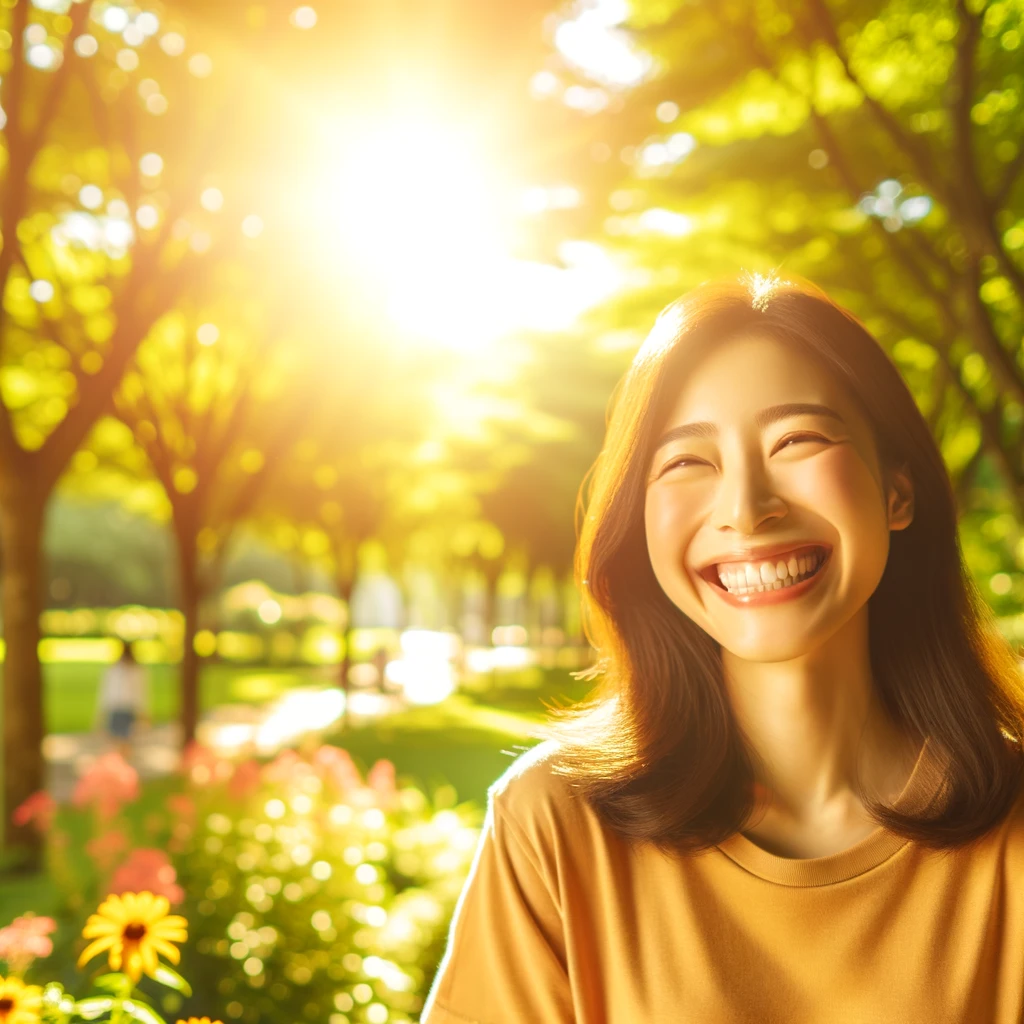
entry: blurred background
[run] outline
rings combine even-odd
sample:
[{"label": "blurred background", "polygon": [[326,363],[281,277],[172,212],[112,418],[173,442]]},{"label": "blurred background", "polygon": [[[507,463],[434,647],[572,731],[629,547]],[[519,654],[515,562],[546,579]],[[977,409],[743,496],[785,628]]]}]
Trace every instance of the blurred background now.
[{"label": "blurred background", "polygon": [[[183,970],[195,989],[152,996],[165,1014],[201,1012],[230,1021],[416,1021],[483,818],[487,786],[529,745],[546,708],[585,696],[591,659],[572,575],[577,495],[601,444],[610,394],[661,307],[701,280],[742,271],[805,274],[863,319],[902,371],[939,443],[957,492],[966,562],[1011,642],[1024,640],[1024,361],[1024,2],[1020,0],[516,0],[321,0],[317,2],[0,0],[0,613],[3,625],[3,849],[0,859],[0,925],[30,912],[53,920],[53,949],[27,975],[72,984],[82,918],[107,891],[163,891],[191,924]],[[119,736],[108,715],[136,693],[133,727]]]}]

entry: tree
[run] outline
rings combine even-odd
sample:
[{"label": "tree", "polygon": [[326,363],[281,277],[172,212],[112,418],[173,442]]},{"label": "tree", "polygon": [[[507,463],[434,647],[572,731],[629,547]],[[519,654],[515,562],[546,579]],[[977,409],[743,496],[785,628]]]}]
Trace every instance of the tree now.
[{"label": "tree", "polygon": [[178,564],[178,599],[184,622],[180,691],[181,742],[193,741],[199,710],[199,656],[195,646],[201,603],[216,585],[235,527],[251,514],[289,452],[310,425],[323,392],[309,387],[318,374],[313,346],[295,338],[295,324],[286,326],[287,309],[250,298],[253,284],[240,267],[226,264],[206,284],[202,295],[192,288],[189,303],[163,319],[145,340],[115,396],[116,415],[133,431],[168,499]]},{"label": "tree", "polygon": [[[328,557],[340,599],[350,608],[360,546],[370,539],[383,540],[395,552],[418,522],[438,511],[439,476],[433,472],[433,488],[428,480],[438,451],[435,385],[448,374],[451,355],[387,337],[376,339],[363,336],[358,343],[337,345],[333,354],[322,353],[320,388],[329,411],[315,419],[280,476],[280,485],[259,507],[266,518],[289,521],[306,533],[308,554]],[[341,686],[348,694],[352,620],[346,620],[343,657],[339,669]]]},{"label": "tree", "polygon": [[[175,303],[184,286],[218,251],[200,204],[200,178],[212,167],[216,147],[231,138],[221,104],[202,99],[211,58],[197,51],[186,57],[183,37],[170,32],[157,41],[158,19],[147,12],[131,18],[119,7],[91,22],[92,3],[34,5],[19,0],[0,11],[0,26],[10,43],[0,54],[0,103],[4,112],[3,189],[0,199],[0,364],[4,376],[0,409],[0,541],[4,554],[3,611],[6,651],[4,670],[4,835],[31,847],[35,834],[10,825],[10,811],[43,785],[41,673],[37,653],[42,592],[41,547],[44,510],[56,482],[98,418],[109,409],[112,395],[144,335]],[[165,165],[160,155],[173,141],[181,159]]]},{"label": "tree", "polygon": [[[1024,375],[1018,353],[1024,325],[1024,112],[1020,58],[1024,11],[1019,3],[942,2],[836,3],[831,0],[783,0],[669,3],[635,0],[627,24],[613,28],[582,24],[638,48],[617,85],[579,43],[580,33],[562,35],[561,74],[580,75],[612,97],[602,123],[613,165],[629,167],[610,184],[605,163],[592,173],[591,231],[647,271],[647,283],[605,309],[609,325],[651,323],[657,310],[698,281],[740,269],[802,273],[816,281],[865,319],[893,355],[936,433],[963,502],[984,459],[997,470],[1019,518],[1024,508]],[[650,71],[642,73],[642,51],[654,57]]]}]

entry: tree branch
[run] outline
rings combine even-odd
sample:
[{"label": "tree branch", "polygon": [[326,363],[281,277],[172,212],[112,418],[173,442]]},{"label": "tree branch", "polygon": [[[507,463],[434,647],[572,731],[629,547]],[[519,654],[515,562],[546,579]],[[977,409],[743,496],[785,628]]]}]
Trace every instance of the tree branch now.
[{"label": "tree branch", "polygon": [[852,66],[839,37],[831,14],[824,0],[807,0],[809,10],[819,35],[832,48],[842,65],[847,78],[859,89],[876,120],[896,147],[908,156],[921,180],[948,206],[952,208],[955,198],[949,186],[937,172],[937,164],[926,146],[906,130],[892,112],[868,92],[861,79]]},{"label": "tree branch", "polygon": [[[138,442],[142,445],[158,479],[169,495],[173,490],[173,457],[164,439],[161,420],[151,402],[147,393],[143,390],[140,396],[138,406],[130,405],[121,398],[119,392],[113,397],[116,416],[129,427]],[[149,421],[154,427],[154,434],[152,440],[148,441],[140,436],[139,426],[144,419]]]},{"label": "tree branch", "polygon": [[[11,70],[3,77],[8,86],[3,95],[3,105],[8,119],[6,127],[9,164],[4,185],[5,196],[0,208],[0,235],[4,241],[0,256],[0,296],[5,294],[9,274],[15,263],[17,228],[27,210],[30,171],[49,127],[56,113],[72,72],[73,63],[66,55],[46,92],[35,126],[28,131],[25,120],[25,79],[26,67],[23,38],[28,22],[30,4],[26,0],[15,5],[12,18]],[[79,4],[74,8],[72,36],[80,30],[90,8],[89,4]],[[5,325],[6,316],[0,306],[0,329]]]},{"label": "tree branch", "polygon": [[995,256],[1000,272],[1011,282],[1019,302],[1024,306],[1024,275],[1007,253],[994,221],[995,209],[987,199],[981,183],[973,150],[972,110],[975,72],[975,56],[980,30],[980,18],[969,11],[965,0],[955,0],[961,31],[956,50],[956,85],[950,109],[954,132],[954,158],[963,187],[959,192],[959,208],[951,205],[951,211],[959,210],[961,227],[964,231],[971,260],[977,263],[983,255]]},{"label": "tree branch", "polygon": [[[73,63],[66,51],[61,64],[53,74],[52,81],[43,101],[37,122],[27,141],[26,150],[29,155],[29,167],[43,142],[46,132],[55,116],[72,75]],[[65,40],[65,51],[71,46],[72,42],[81,33],[92,5],[84,3],[73,5],[71,11],[72,27]],[[17,41],[14,48],[20,48],[21,44],[20,37],[15,37]]]},{"label": "tree branch", "polygon": [[971,115],[973,104],[975,71],[974,62],[979,30],[978,20],[967,10],[965,0],[956,0],[956,8],[960,24],[960,30],[955,52],[955,73],[951,80],[952,96],[949,106],[954,138],[954,158],[961,181],[969,187],[970,192],[980,198],[981,194],[974,151],[974,142]]},{"label": "tree branch", "polygon": [[1004,171],[1001,181],[994,192],[990,200],[990,208],[997,213],[1006,206],[1011,197],[1015,185],[1022,172],[1024,172],[1024,145],[1019,145],[1017,154]]},{"label": "tree branch", "polygon": [[[977,265],[970,261],[965,290],[973,327],[972,335],[979,350],[986,358],[989,366],[1002,388],[1013,394],[1016,399],[1024,404],[1024,384],[1015,360],[1002,344],[980,298]],[[935,288],[913,259],[900,259],[900,264],[912,274],[919,287],[931,298],[948,328],[954,332],[960,328],[960,322],[951,302],[949,294]],[[852,199],[856,201],[861,192],[824,117],[812,107],[812,114],[824,144]],[[895,247],[899,244],[894,236],[899,233],[887,232],[877,219],[872,219],[873,227],[885,237],[890,245]]]},{"label": "tree branch", "polygon": [[158,279],[159,283],[156,296],[144,312],[135,307],[132,315],[119,317],[114,333],[108,344],[107,357],[98,373],[93,376],[88,384],[77,391],[78,399],[33,457],[40,460],[40,472],[51,485],[56,482],[71,456],[75,452],[98,417],[111,406],[114,391],[143,339],[153,324],[174,306],[190,274],[198,269],[191,259],[185,259],[170,273],[156,274],[157,253],[149,251],[134,264],[128,280],[128,290],[131,295],[142,281]]},{"label": "tree branch", "polygon": [[82,77],[89,100],[89,104],[93,115],[94,126],[102,144],[108,151],[113,147],[113,135],[109,111],[98,90],[94,74],[83,74]]},{"label": "tree branch", "polygon": [[987,450],[982,442],[967,464],[961,471],[954,483],[954,494],[957,506],[961,513],[966,510],[970,489],[982,460]]},{"label": "tree branch", "polygon": [[295,440],[312,417],[315,409],[315,403],[300,400],[285,425],[275,432],[272,443],[267,448],[261,469],[250,477],[235,493],[235,500],[230,503],[224,522],[233,523],[239,521],[249,512],[260,492],[278,470],[279,459]]},{"label": "tree branch", "polygon": [[[1016,449],[1008,450],[1003,439],[1000,406],[1001,396],[993,410],[983,410],[963,383],[959,368],[951,362],[951,346],[954,339],[946,334],[928,336],[926,331],[909,319],[901,309],[894,308],[873,295],[869,282],[861,282],[861,289],[867,295],[872,295],[872,304],[891,322],[912,336],[925,338],[938,355],[936,391],[940,396],[947,385],[951,385],[967,407],[977,415],[982,435],[982,445],[994,458],[1004,478],[1008,491],[1018,507],[1018,513],[1024,516],[1024,494],[1021,489],[1024,479],[1017,468],[1019,453]],[[940,402],[936,402],[929,419],[929,424],[936,438],[942,408]]]}]

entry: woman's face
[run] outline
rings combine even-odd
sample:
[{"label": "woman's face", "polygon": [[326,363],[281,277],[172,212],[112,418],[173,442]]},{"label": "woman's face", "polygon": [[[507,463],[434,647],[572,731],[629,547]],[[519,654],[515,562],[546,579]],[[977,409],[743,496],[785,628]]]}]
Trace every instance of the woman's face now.
[{"label": "woman's face", "polygon": [[[903,471],[893,472],[889,487],[883,479],[869,425],[824,368],[794,348],[766,335],[746,334],[719,343],[692,366],[663,423],[659,425],[648,472],[645,507],[646,543],[656,579],[673,603],[725,649],[746,660],[775,662],[795,658],[816,648],[866,605],[883,575],[889,551],[889,531],[909,526],[913,512],[912,486]],[[814,566],[787,551],[818,544],[831,550],[817,572],[806,578]],[[776,406],[817,404],[825,409],[779,410],[785,416],[768,416]],[[731,601],[715,567],[727,562],[725,578],[738,597]],[[757,558],[756,549],[772,546],[786,550]],[[757,584],[769,587],[769,602],[752,592]],[[775,583],[796,579],[792,594]],[[679,429],[692,424],[707,424],[695,431]]]}]

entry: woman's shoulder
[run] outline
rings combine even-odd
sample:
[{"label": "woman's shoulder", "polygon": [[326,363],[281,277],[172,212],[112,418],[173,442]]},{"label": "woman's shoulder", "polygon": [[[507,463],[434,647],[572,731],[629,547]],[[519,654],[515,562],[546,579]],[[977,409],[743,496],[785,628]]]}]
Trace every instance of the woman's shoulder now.
[{"label": "woman's shoulder", "polygon": [[1001,828],[1007,833],[1010,843],[1021,860],[1024,867],[1024,779],[1022,779],[1016,789],[1014,798],[1008,811],[1001,821]]},{"label": "woman's shoulder", "polygon": [[518,756],[488,789],[488,794],[495,811],[527,833],[535,836],[539,832],[564,832],[569,819],[586,813],[586,808],[571,779],[558,770],[556,762],[560,747],[555,740],[544,740]]}]

